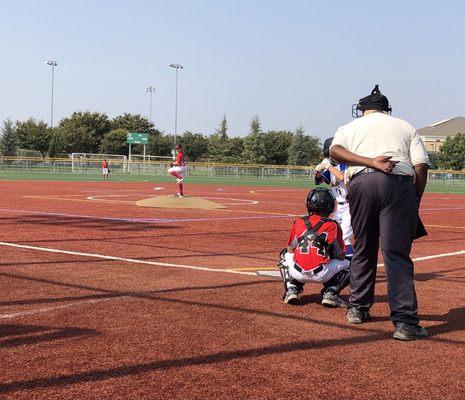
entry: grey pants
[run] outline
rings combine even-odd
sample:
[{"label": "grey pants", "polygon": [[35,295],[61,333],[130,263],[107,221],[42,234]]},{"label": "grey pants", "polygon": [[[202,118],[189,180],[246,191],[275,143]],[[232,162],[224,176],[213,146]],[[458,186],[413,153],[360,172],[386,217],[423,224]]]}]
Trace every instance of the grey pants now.
[{"label": "grey pants", "polygon": [[347,198],[349,202],[355,240],[354,255],[351,263],[350,288],[350,295],[349,302],[351,306],[367,311],[373,305],[379,246],[381,242],[381,250],[385,265],[388,293],[388,301],[391,312],[391,319],[393,323],[404,322],[415,324],[419,322],[417,310],[417,300],[414,285],[413,263],[410,257],[410,252],[418,220],[418,203],[415,190],[412,181],[406,177],[395,175],[390,175],[378,172],[357,175],[351,181]]}]

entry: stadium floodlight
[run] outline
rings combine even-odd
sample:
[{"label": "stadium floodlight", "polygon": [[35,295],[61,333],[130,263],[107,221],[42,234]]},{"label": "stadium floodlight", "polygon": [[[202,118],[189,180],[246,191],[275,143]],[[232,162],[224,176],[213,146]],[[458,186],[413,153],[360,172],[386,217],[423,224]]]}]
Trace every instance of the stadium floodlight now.
[{"label": "stadium floodlight", "polygon": [[168,66],[175,69],[176,73],[176,79],[175,98],[175,118],[174,137],[174,145],[176,145],[177,127],[177,118],[178,90],[178,71],[179,69],[183,69],[183,66],[179,64],[173,63],[172,63]]},{"label": "stadium floodlight", "polygon": [[51,66],[52,75],[51,80],[51,114],[50,125],[52,129],[53,127],[53,116],[54,96],[54,69],[57,65],[57,62],[53,60],[48,60],[45,64],[49,66]]},{"label": "stadium floodlight", "polygon": [[148,86],[145,88],[146,92],[150,94],[150,103],[149,120],[150,125],[152,121],[152,97],[153,93],[156,93],[156,88],[151,86]]}]

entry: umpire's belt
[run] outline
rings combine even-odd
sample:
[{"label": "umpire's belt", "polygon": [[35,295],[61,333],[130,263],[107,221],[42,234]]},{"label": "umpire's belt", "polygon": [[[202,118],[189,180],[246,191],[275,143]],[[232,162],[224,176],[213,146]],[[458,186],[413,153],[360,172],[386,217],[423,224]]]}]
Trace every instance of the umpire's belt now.
[{"label": "umpire's belt", "polygon": [[[363,174],[372,173],[384,173],[381,171],[373,168],[369,168],[367,167],[352,176],[352,179]],[[402,175],[386,173],[388,174],[385,174],[397,180],[406,180],[413,181],[413,177],[409,175]]]},{"label": "umpire's belt", "polygon": [[296,262],[294,265],[294,268],[298,271],[303,274],[307,274],[309,273],[315,275],[323,270],[323,265],[319,265],[319,266],[311,270],[306,271],[301,268]]}]

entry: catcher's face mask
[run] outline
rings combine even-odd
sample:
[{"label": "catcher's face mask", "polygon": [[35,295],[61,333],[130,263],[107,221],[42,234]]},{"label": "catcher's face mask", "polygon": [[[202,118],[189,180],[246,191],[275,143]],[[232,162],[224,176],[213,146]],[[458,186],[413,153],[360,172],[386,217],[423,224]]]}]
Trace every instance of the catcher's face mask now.
[{"label": "catcher's face mask", "polygon": [[392,109],[386,96],[382,95],[379,89],[379,85],[375,85],[375,87],[372,91],[371,94],[359,100],[357,104],[352,104],[352,117],[357,118],[361,117],[366,110],[376,110],[385,112],[392,113]]}]

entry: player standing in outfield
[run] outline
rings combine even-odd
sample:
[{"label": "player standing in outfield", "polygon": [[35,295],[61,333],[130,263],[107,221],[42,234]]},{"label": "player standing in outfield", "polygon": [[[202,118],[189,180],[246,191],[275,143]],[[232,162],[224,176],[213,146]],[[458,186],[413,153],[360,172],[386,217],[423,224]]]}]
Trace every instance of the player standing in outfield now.
[{"label": "player standing in outfield", "polygon": [[339,294],[349,283],[349,267],[350,263],[345,257],[345,247],[340,226],[336,221],[327,218],[335,209],[335,199],[333,193],[327,188],[316,188],[309,192],[306,201],[307,215],[295,221],[290,234],[287,249],[281,250],[281,260],[278,266],[284,279],[285,291],[283,299],[286,304],[296,304],[306,282],[323,283],[321,304],[328,307],[347,307],[347,303]]},{"label": "player standing in outfield", "polygon": [[109,178],[109,164],[106,159],[104,159],[101,165],[102,169],[103,177],[104,180],[108,180]]},{"label": "player standing in outfield", "polygon": [[186,162],[182,146],[178,144],[176,148],[177,153],[175,161],[171,163],[171,167],[168,170],[169,173],[176,178],[176,180],[178,187],[178,191],[176,196],[183,197],[183,180],[186,167]]},{"label": "player standing in outfield", "polygon": [[353,256],[354,251],[352,246],[353,236],[353,232],[351,224],[351,219],[349,205],[346,198],[348,191],[344,181],[344,173],[346,166],[344,163],[338,164],[331,161],[329,150],[333,140],[333,138],[329,138],[324,142],[323,151],[324,160],[315,168],[315,184],[318,185],[324,182],[332,187],[332,191],[336,199],[337,205],[332,218],[341,225],[346,251],[345,250],[346,258],[350,260]]}]

